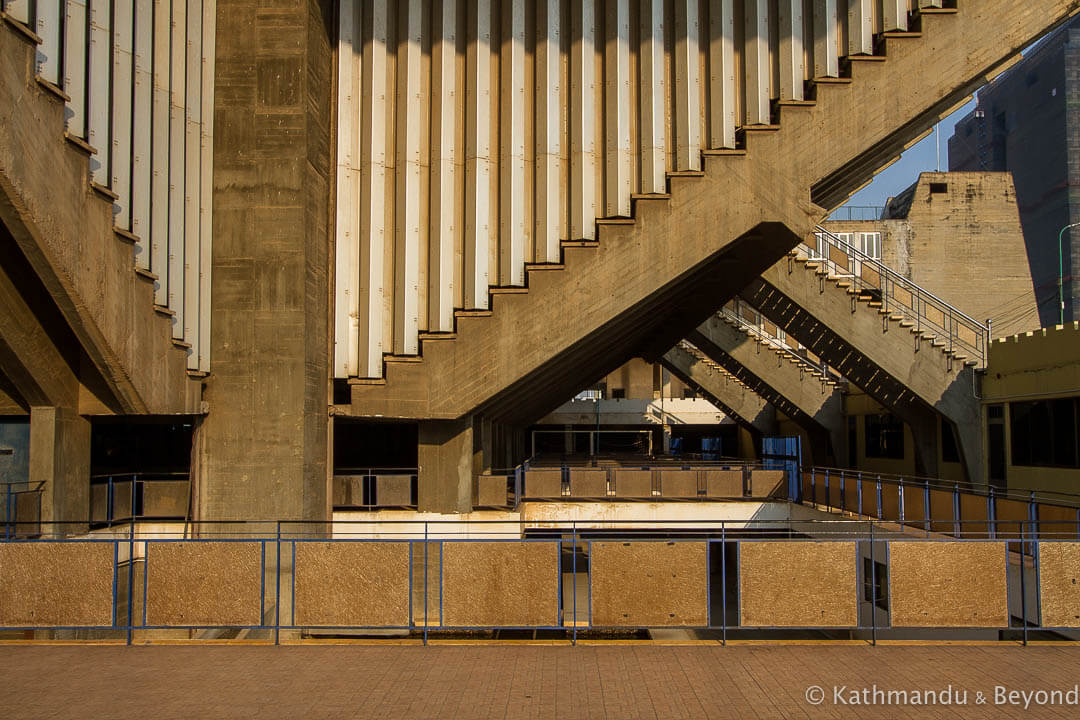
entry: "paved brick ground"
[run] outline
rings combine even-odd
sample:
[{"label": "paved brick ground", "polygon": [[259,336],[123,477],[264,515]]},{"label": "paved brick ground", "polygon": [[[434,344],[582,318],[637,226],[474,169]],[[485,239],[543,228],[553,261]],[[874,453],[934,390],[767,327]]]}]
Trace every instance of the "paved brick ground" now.
[{"label": "paved brick ground", "polygon": [[[610,646],[353,646],[208,646],[137,647],[61,646],[0,647],[0,717],[7,718],[478,718],[873,718],[1078,717],[1078,707],[993,707],[993,686],[1000,684],[1019,690],[1071,688],[1080,680],[1080,647],[924,646]],[[939,706],[928,711],[910,707],[837,707],[832,698],[834,684],[860,689],[876,684],[881,689],[968,690],[968,706]],[[828,696],[820,706],[811,706],[804,695],[810,685],[822,686]],[[975,690],[988,693],[989,705],[975,706]]]}]

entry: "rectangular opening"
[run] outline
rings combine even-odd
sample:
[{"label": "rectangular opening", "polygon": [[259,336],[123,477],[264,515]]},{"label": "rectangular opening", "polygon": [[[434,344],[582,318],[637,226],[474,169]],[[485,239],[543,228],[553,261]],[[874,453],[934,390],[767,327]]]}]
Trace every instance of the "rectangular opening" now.
[{"label": "rectangular opening", "polygon": [[931,194],[940,194],[948,192],[948,184],[944,182],[931,182],[929,185],[929,190]]},{"label": "rectangular opening", "polygon": [[904,429],[903,422],[890,414],[865,415],[865,455],[869,458],[903,459],[905,455],[904,446]]}]

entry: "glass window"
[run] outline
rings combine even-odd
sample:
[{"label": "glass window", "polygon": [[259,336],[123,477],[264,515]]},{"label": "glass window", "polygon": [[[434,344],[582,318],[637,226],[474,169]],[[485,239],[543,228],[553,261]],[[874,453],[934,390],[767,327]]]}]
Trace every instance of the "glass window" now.
[{"label": "glass window", "polygon": [[1017,465],[1080,468],[1078,448],[1077,397],[1060,399],[1010,403],[1010,427],[1012,446],[1012,464]]},{"label": "glass window", "polygon": [[859,244],[858,249],[867,256],[873,259],[880,259],[881,255],[881,232],[861,232],[859,235]]},{"label": "glass window", "polygon": [[865,416],[865,457],[873,458],[904,459],[904,429],[903,422],[889,414]]}]

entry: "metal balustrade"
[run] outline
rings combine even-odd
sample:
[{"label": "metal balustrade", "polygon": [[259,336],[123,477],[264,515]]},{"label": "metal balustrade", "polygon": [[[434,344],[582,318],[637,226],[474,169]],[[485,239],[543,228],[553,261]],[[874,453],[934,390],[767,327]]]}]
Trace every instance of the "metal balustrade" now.
[{"label": "metal balustrade", "polygon": [[[842,379],[830,371],[828,364],[821,360],[815,361],[797,351],[778,337],[769,333],[765,327],[764,320],[760,313],[752,309],[739,298],[735,298],[721,308],[718,314],[736,323],[739,329],[759,340],[775,351],[781,353],[786,359],[811,372],[820,375],[822,379],[831,382],[838,382]],[[749,321],[742,312],[744,308],[751,311],[756,319],[756,322]]]},{"label": "metal balustrade", "polygon": [[829,632],[874,643],[884,632],[895,638],[912,631],[988,631],[1026,641],[1030,632],[1076,630],[1080,602],[1068,586],[1076,544],[1039,539],[1038,522],[1024,521],[1013,539],[912,537],[881,521],[848,519],[724,520],[700,518],[674,521],[366,521],[325,523],[227,521],[151,528],[135,525],[93,533],[55,523],[42,539],[0,539],[0,634],[60,630],[83,640],[154,642],[156,631],[188,630],[193,638],[240,637],[267,644],[296,637],[363,632],[408,634],[423,642],[437,634],[514,629],[547,630],[572,643],[585,633],[680,627],[722,644],[730,638],[769,638],[771,632]]},{"label": "metal balustrade", "polygon": [[957,358],[973,363],[977,367],[985,369],[990,326],[974,319],[930,292],[844,241],[825,228],[817,225],[815,234],[821,239],[822,248],[814,248],[804,243],[795,248],[796,258],[823,266],[821,272],[829,279],[848,283],[853,305],[861,298],[879,305],[885,324],[893,317],[901,321],[901,327],[910,326],[917,339],[932,341],[939,338],[944,351]]}]

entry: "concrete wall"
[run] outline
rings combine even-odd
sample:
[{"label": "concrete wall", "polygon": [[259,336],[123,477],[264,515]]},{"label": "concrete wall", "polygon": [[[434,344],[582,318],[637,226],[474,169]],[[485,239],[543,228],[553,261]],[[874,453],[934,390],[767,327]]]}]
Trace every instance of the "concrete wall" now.
[{"label": "concrete wall", "polygon": [[[0,484],[26,482],[29,478],[29,459],[30,425],[26,420],[0,420]],[[11,454],[4,453],[5,450],[10,450]]]},{"label": "concrete wall", "polygon": [[[835,221],[824,224],[832,232],[881,232],[881,262],[980,322],[990,319],[996,337],[1040,327],[1033,284],[1012,178],[1008,173],[990,172],[922,173],[916,183],[893,201],[891,218],[877,221]],[[931,192],[931,183],[938,189],[944,184],[945,192]]]}]

